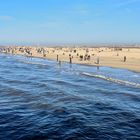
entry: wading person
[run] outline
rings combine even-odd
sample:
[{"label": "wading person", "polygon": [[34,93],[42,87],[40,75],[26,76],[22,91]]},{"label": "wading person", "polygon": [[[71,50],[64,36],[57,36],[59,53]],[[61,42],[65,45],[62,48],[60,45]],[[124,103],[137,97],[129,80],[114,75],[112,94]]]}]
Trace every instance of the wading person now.
[{"label": "wading person", "polygon": [[72,57],[70,55],[69,60],[70,58],[70,64],[72,64]]},{"label": "wading person", "polygon": [[59,56],[57,54],[57,61],[58,63]]},{"label": "wading person", "polygon": [[59,61],[59,66],[61,66],[61,61]]}]

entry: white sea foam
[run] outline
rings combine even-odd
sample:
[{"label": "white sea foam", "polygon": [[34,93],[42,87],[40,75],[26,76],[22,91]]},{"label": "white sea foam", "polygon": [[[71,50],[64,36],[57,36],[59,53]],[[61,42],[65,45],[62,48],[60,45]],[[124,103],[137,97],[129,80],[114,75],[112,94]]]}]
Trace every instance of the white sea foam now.
[{"label": "white sea foam", "polygon": [[46,66],[46,64],[34,62],[26,61],[19,60],[17,61],[25,64],[29,64],[36,65]]},{"label": "white sea foam", "polygon": [[80,73],[83,75],[93,77],[98,78],[112,82],[125,85],[130,86],[131,86],[135,87],[140,88],[140,84],[139,83],[131,82],[123,80],[113,78],[107,77],[103,75],[99,75],[90,73],[82,72],[84,73]]},{"label": "white sea foam", "polygon": [[138,75],[134,75],[131,77],[136,77],[136,78],[140,76]]}]

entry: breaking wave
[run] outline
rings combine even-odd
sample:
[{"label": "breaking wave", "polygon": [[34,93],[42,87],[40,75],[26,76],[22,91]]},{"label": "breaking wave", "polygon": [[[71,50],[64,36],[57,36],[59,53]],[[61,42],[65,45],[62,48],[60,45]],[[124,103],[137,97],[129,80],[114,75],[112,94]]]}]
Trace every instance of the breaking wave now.
[{"label": "breaking wave", "polygon": [[100,75],[94,74],[83,72],[84,73],[80,73],[83,75],[93,77],[102,79],[108,81],[120,84],[124,85],[131,86],[135,87],[140,88],[140,84],[139,83],[131,82],[123,80],[113,78],[104,76],[105,75]]}]

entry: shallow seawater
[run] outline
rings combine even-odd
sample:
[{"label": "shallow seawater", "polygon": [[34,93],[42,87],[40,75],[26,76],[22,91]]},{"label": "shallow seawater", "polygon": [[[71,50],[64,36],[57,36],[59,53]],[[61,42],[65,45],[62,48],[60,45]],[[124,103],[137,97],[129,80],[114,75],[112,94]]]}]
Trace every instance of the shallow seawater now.
[{"label": "shallow seawater", "polygon": [[137,73],[126,70],[103,67],[94,67],[78,65],[74,64],[70,65],[66,63],[62,63],[60,67],[57,62],[36,58],[29,58],[21,56],[1,55],[0,56],[0,140],[15,140],[19,139],[28,140],[34,139],[39,140],[51,140],[55,139],[66,140],[92,140],[96,139],[119,140],[131,140],[140,139],[140,73]]}]

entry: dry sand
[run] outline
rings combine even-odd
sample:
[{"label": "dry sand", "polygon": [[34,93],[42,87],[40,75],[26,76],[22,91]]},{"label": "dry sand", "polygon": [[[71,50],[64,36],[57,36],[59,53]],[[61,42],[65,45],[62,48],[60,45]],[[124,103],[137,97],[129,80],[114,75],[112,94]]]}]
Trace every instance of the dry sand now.
[{"label": "dry sand", "polygon": [[[57,61],[57,55],[58,57],[58,61],[70,62],[70,57],[72,61],[72,63],[84,64],[88,65],[101,66],[107,66],[117,68],[122,68],[137,72],[140,72],[140,48],[102,48],[104,47],[96,48],[90,48],[84,47],[86,48],[80,47],[59,47],[55,48],[55,47],[50,48],[46,47],[24,47],[19,46],[17,47],[8,47],[5,49],[1,51],[5,53],[6,53],[23,55],[35,57],[39,57]],[[124,58],[126,55],[126,60],[124,63]],[[99,60],[99,64],[97,64],[98,62]],[[82,58],[83,56],[83,60]]]}]

